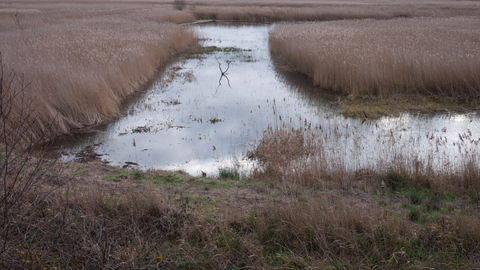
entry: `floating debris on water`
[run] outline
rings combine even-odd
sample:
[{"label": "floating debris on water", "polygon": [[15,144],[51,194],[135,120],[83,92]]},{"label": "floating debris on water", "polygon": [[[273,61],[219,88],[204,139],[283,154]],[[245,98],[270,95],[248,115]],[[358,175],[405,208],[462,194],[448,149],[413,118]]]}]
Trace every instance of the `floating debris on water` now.
[{"label": "floating debris on water", "polygon": [[132,133],[145,133],[150,132],[150,127],[144,126],[139,126],[137,127],[133,129],[132,128]]},{"label": "floating debris on water", "polygon": [[101,143],[97,143],[99,144],[89,145],[85,147],[80,151],[75,153],[75,156],[79,162],[83,163],[87,163],[93,161],[98,161],[103,155],[96,152],[95,147],[99,146],[100,144]]}]

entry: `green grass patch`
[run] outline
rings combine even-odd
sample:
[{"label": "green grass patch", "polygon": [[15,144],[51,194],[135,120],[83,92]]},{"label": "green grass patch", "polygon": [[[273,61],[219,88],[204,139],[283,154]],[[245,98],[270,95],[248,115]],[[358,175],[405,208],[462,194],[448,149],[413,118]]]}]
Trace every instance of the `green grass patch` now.
[{"label": "green grass patch", "polygon": [[184,179],[180,176],[176,174],[172,173],[168,173],[164,175],[158,175],[154,176],[154,180],[158,183],[171,184],[180,184],[184,183]]},{"label": "green grass patch", "polygon": [[129,179],[129,172],[127,171],[121,171],[120,173],[111,175],[105,175],[105,179],[107,179],[119,182],[124,180]]},{"label": "green grass patch", "polygon": [[240,180],[240,174],[236,168],[222,168],[220,169],[219,170],[219,174],[218,178],[221,179],[225,179]]},{"label": "green grass patch", "polygon": [[134,180],[139,181],[143,180],[144,176],[145,178],[145,173],[139,170],[132,170],[131,173],[131,178]]},{"label": "green grass patch", "polygon": [[403,195],[407,200],[407,202],[402,204],[402,207],[407,210],[407,216],[411,221],[416,222],[426,222],[430,218],[435,218],[433,213],[443,213],[450,212],[453,210],[451,205],[447,203],[454,201],[457,197],[453,194],[449,193],[443,193],[427,188],[415,188],[410,186],[406,186],[397,192]]}]

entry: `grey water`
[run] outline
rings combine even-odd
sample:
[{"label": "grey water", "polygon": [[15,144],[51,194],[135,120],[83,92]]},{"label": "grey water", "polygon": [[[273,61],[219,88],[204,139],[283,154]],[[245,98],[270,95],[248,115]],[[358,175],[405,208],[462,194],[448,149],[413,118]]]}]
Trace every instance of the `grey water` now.
[{"label": "grey water", "polygon": [[272,60],[268,46],[268,34],[273,25],[233,25],[210,24],[192,27],[201,38],[200,44],[205,47],[216,48],[207,53],[181,58],[167,67],[147,90],[125,107],[122,117],[110,123],[97,127],[97,133],[79,137],[73,144],[66,144],[61,147],[62,160],[74,160],[77,152],[88,146],[94,146],[96,152],[103,155],[101,160],[120,167],[130,162],[136,163],[140,169],[183,170],[193,175],[216,175],[219,169],[233,167],[247,173],[256,163],[245,158],[246,153],[254,148],[268,128],[300,128],[313,127],[324,139],[325,148],[332,157],[332,162],[341,162],[351,169],[360,169],[366,167],[384,168],[397,156],[438,161],[439,166],[458,163],[466,152],[478,152],[480,139],[480,118],[477,112],[458,114],[445,113],[432,115],[420,114],[404,114],[398,117],[386,117],[376,120],[351,119],[338,115],[328,101],[332,96],[312,87],[308,78],[283,69],[280,63]]}]

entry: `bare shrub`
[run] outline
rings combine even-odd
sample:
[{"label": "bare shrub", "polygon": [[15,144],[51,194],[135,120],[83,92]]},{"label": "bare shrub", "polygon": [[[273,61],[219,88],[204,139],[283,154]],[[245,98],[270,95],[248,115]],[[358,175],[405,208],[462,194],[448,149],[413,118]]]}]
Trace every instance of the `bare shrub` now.
[{"label": "bare shrub", "polygon": [[52,225],[52,219],[45,218],[52,195],[55,190],[69,179],[62,175],[61,167],[56,165],[55,161],[49,160],[39,154],[35,147],[39,145],[43,138],[34,135],[31,131],[34,121],[35,107],[33,102],[26,93],[28,86],[22,77],[18,77],[14,71],[5,68],[0,55],[0,182],[0,265],[7,268],[29,268],[38,267],[33,259],[38,251],[38,245],[34,243],[42,237],[40,232]]}]

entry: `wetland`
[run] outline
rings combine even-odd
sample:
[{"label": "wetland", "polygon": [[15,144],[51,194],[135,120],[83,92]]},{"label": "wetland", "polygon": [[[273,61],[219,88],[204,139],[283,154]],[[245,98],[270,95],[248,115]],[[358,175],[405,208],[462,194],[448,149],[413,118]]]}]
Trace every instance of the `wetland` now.
[{"label": "wetland", "polygon": [[[222,1],[146,1],[17,1],[0,3],[0,157],[0,269],[413,269],[480,269],[480,188],[479,143],[480,50],[479,1],[370,1],[366,2],[314,1]],[[53,140],[53,144],[38,145],[39,141]],[[202,18],[217,22],[194,21]]]},{"label": "wetland", "polygon": [[388,170],[399,157],[444,170],[454,170],[468,156],[478,152],[480,139],[480,119],[478,111],[462,112],[403,112],[395,116],[385,116],[376,118],[360,117],[350,118],[340,113],[336,103],[336,94],[313,87],[308,78],[284,67],[280,61],[273,59],[269,51],[269,33],[274,24],[255,24],[245,25],[222,23],[209,23],[191,27],[199,37],[200,53],[184,54],[165,68],[146,90],[138,94],[124,105],[122,116],[116,120],[93,128],[94,132],[75,136],[75,140],[55,145],[65,161],[88,157],[113,165],[142,169],[182,170],[190,174],[217,176],[222,169],[233,169],[246,178],[257,164],[247,157],[260,143],[267,130],[294,129],[313,134],[322,141],[322,155],[327,157],[335,165],[349,171],[356,171],[364,169]]}]

